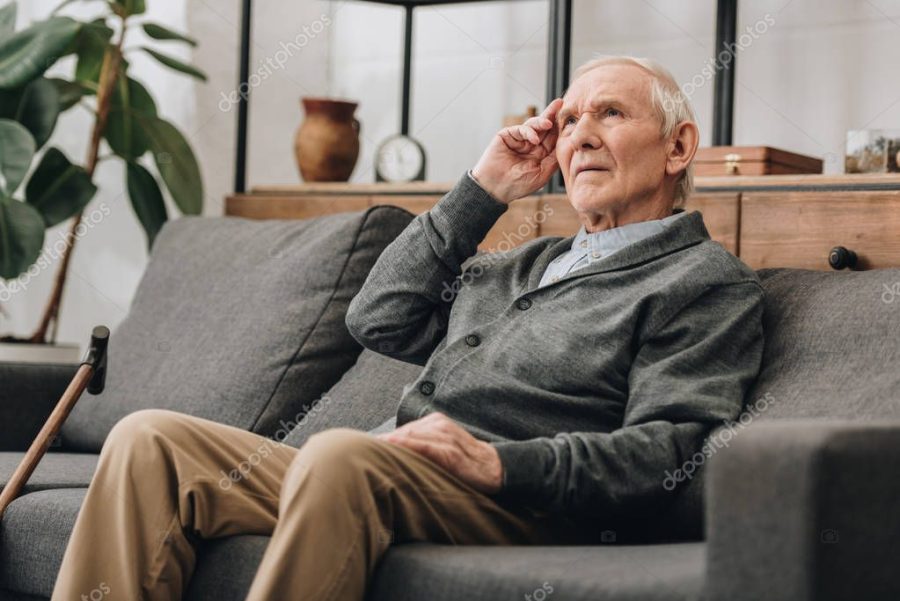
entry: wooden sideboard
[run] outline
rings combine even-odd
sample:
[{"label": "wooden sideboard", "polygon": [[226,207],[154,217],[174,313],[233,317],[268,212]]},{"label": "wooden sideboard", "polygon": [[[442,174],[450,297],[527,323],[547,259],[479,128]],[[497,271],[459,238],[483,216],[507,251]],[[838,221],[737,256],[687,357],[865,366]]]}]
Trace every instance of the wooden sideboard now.
[{"label": "wooden sideboard", "polygon": [[[828,256],[832,248],[842,245],[858,254],[858,269],[900,267],[900,175],[896,174],[827,176],[823,175],[695,178],[696,190],[685,206],[686,210],[700,210],[711,237],[754,269],[769,267],[790,267],[829,270]],[[417,182],[409,184],[355,184],[335,183],[256,187],[248,194],[230,196],[226,200],[226,215],[258,219],[301,219],[341,212],[363,210],[372,206],[386,204],[398,206],[417,214],[427,211],[450,189],[452,183]],[[564,194],[533,195],[513,202],[479,247],[484,250],[504,250],[539,236],[571,236],[581,225]]]}]

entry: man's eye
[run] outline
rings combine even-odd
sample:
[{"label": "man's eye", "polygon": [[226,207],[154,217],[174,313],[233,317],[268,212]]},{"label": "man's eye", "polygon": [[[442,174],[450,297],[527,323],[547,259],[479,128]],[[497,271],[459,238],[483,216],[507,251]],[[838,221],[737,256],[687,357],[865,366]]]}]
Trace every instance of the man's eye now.
[{"label": "man's eye", "polygon": [[621,112],[617,109],[613,108],[608,108],[606,111],[606,116],[617,117],[617,116],[621,116]]},{"label": "man's eye", "polygon": [[564,125],[569,125],[573,124],[577,122],[577,119],[573,116],[567,116],[564,121]]}]

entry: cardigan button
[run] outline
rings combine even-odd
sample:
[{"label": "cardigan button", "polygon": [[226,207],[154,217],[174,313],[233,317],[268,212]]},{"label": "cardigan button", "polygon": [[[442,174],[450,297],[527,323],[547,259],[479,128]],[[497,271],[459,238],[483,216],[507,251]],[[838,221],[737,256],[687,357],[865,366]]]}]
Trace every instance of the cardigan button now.
[{"label": "cardigan button", "polygon": [[522,298],[516,301],[516,306],[518,309],[523,311],[529,309],[532,305],[532,301],[527,298]]},{"label": "cardigan button", "polygon": [[435,388],[435,384],[432,382],[427,380],[420,383],[419,388],[420,392],[425,395],[430,395],[434,392]]},{"label": "cardigan button", "polygon": [[474,334],[470,334],[465,337],[465,342],[468,346],[472,347],[476,347],[480,344],[481,340],[478,336]]}]

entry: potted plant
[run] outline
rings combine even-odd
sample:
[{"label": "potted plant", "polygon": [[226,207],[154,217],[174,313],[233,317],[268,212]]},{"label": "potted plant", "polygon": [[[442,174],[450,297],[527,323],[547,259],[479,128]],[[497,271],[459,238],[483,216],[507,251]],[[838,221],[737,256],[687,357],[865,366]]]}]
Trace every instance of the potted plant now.
[{"label": "potted plant", "polygon": [[[0,8],[0,304],[25,288],[22,281],[38,270],[57,268],[54,286],[35,332],[26,338],[0,337],[0,343],[25,350],[28,345],[48,345],[55,342],[58,318],[72,251],[82,229],[83,211],[98,190],[93,180],[98,162],[115,157],[122,161],[129,201],[151,244],[168,217],[163,197],[163,186],[182,214],[198,214],[202,212],[203,188],[199,166],[187,140],[176,127],[159,115],[152,94],[130,74],[128,52],[145,52],[165,66],[204,81],[206,76],[196,68],[151,47],[123,48],[128,32],[138,26],[153,40],[197,45],[194,39],[143,19],[145,0],[107,0],[102,16],[85,23],[59,14],[68,4],[99,0],[65,0],[48,18],[15,32],[17,4],[13,1]],[[45,148],[61,113],[81,107],[94,114],[85,164],[77,164],[57,147]],[[45,229],[69,220],[68,234],[56,257],[43,256]],[[69,78],[45,78],[46,71],[62,57],[76,56],[74,71]],[[156,172],[148,168],[151,158]]]}]

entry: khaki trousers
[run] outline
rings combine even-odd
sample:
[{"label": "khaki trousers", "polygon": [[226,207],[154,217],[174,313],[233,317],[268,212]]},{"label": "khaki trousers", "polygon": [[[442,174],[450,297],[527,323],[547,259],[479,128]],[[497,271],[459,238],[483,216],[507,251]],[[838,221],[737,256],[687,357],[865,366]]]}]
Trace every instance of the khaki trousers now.
[{"label": "khaki trousers", "polygon": [[589,542],[589,534],[571,521],[520,507],[502,506],[490,496],[479,492],[420,454],[361,431],[339,428],[313,434],[299,450],[247,431],[171,411],[143,409],[124,418],[110,432],[68,544],[52,597],[53,601],[92,599],[132,601],[142,599],[171,601],[181,599],[196,563],[196,541],[245,533],[271,536],[247,598],[254,601],[281,599],[362,601],[380,558],[392,544],[413,541],[466,545],[573,544]]}]

